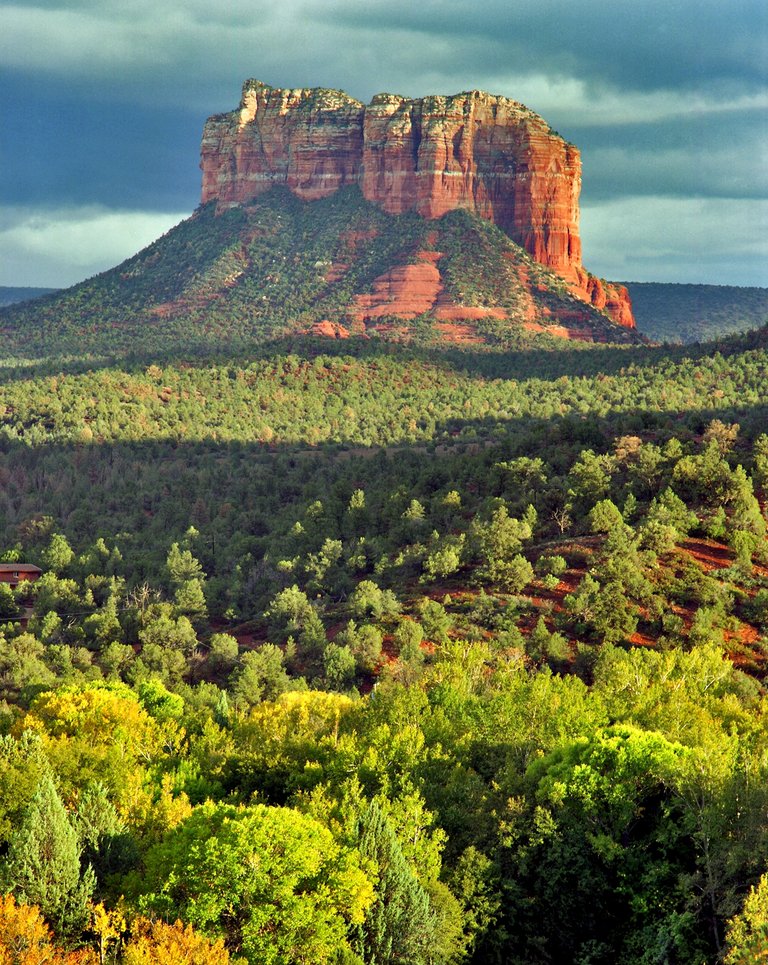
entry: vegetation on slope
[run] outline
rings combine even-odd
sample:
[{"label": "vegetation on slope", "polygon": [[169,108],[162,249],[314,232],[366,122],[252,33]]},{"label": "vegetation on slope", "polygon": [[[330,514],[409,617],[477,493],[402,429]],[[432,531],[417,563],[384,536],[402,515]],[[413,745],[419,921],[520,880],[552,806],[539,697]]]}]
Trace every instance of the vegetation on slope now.
[{"label": "vegetation on slope", "polygon": [[[415,261],[419,249],[438,247],[445,263],[446,290],[470,305],[505,309],[507,321],[481,319],[476,325],[480,336],[496,344],[525,336],[522,321],[534,321],[547,328],[565,319],[565,324],[593,330],[598,340],[633,341],[632,335],[568,293],[561,278],[539,265],[494,226],[464,212],[452,212],[438,222],[426,221],[411,213],[393,218],[362,199],[358,189],[349,188],[307,205],[286,191],[275,189],[245,208],[233,208],[217,214],[213,205],[206,206],[124,264],[62,292],[21,307],[10,307],[0,312],[5,355],[45,356],[58,354],[181,351],[250,343],[283,334],[302,332],[324,319],[351,324],[355,296],[370,292],[373,281],[393,267]],[[433,317],[428,313],[406,326],[405,338],[430,343],[445,337],[432,327]],[[530,279],[530,293],[523,311],[520,272]],[[374,333],[387,337],[387,317]],[[403,338],[402,322],[394,326],[393,337]]]},{"label": "vegetation on slope", "polygon": [[[767,651],[768,330],[690,348],[564,344],[546,335],[547,322],[566,318],[610,338],[612,323],[573,300],[559,281],[488,224],[457,211],[436,223],[387,216],[349,190],[310,207],[276,191],[246,210],[201,211],[122,266],[59,295],[2,313],[7,356],[0,371],[0,563],[38,563],[40,580],[0,586],[0,956],[66,963],[230,962],[359,965],[746,963],[760,953],[768,919],[768,731],[765,724]],[[418,259],[420,250],[439,251],[445,291],[456,303],[504,309],[505,319],[475,319],[479,345],[445,345],[429,314],[340,341],[303,335],[319,320],[350,321],[350,306],[386,269]],[[534,318],[546,330],[534,339],[523,327]]]},{"label": "vegetation on slope", "polygon": [[[20,932],[68,962],[178,960],[182,949],[204,961],[480,963],[647,963],[649,956],[684,963],[742,961],[763,926],[759,900],[768,863],[764,678],[768,648],[766,332],[702,349],[576,347],[530,352],[295,339],[252,347],[252,353],[7,364],[0,372],[0,543],[3,559],[40,563],[43,578],[14,592],[0,586],[0,878],[15,898],[0,905],[0,947]],[[40,916],[55,930],[56,953]]]}]

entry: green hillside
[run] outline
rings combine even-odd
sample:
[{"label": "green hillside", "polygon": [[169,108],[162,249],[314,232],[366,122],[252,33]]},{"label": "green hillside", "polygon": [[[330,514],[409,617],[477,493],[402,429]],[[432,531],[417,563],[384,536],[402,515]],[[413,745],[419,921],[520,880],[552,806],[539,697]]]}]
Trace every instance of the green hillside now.
[{"label": "green hillside", "polygon": [[[293,962],[296,931],[312,936],[312,962],[374,961],[375,924],[387,895],[365,854],[388,855],[398,869],[397,888],[414,904],[410,923],[376,925],[414,963],[594,961],[643,965],[648,942],[669,946],[681,963],[715,962],[745,892],[768,866],[768,741],[763,712],[768,635],[768,545],[762,502],[768,485],[768,347],[765,330],[700,348],[570,346],[560,351],[295,337],[263,343],[249,354],[146,353],[118,363],[90,358],[7,363],[0,371],[0,560],[38,563],[44,572],[38,583],[0,589],[0,762],[1,870],[14,893],[42,910],[60,942],[95,944],[86,924],[88,895],[113,910],[122,894],[129,921],[105,947],[182,942],[181,919],[207,962],[262,962],[266,953]],[[55,813],[58,839],[93,865],[74,864],[62,899],[48,897],[13,856],[22,850],[49,869],[28,828]],[[260,879],[234,873],[257,857],[270,868]],[[86,818],[102,831],[73,839]],[[323,874],[296,879],[303,861]]]},{"label": "green hillside", "polygon": [[[125,263],[74,287],[25,306],[0,311],[4,354],[35,355],[174,350],[240,344],[305,330],[324,319],[354,327],[354,297],[370,292],[373,281],[391,268],[415,262],[422,248],[442,251],[440,267],[446,294],[460,304],[499,309],[504,317],[480,319],[472,323],[478,340],[501,345],[531,338],[523,323],[534,322],[543,327],[561,325],[590,330],[598,341],[637,342],[635,336],[569,294],[561,278],[538,264],[494,225],[459,210],[434,223],[411,214],[393,218],[362,199],[358,190],[350,188],[311,204],[302,203],[286,191],[277,188],[247,208],[234,208],[217,215],[209,204]],[[401,320],[382,318],[369,335],[427,342],[444,340],[446,335],[433,327],[434,318],[428,311],[403,327]]]},{"label": "green hillside", "polygon": [[733,333],[761,327],[768,323],[768,288],[703,285],[627,282],[639,331],[656,341],[689,343],[709,340]]}]

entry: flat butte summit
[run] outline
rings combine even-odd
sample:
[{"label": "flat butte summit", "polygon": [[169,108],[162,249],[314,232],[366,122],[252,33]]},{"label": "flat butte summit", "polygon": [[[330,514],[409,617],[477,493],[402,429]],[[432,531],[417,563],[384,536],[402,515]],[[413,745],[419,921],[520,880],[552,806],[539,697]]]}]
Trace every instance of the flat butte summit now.
[{"label": "flat butte summit", "polygon": [[595,277],[583,267],[579,231],[580,153],[539,116],[515,100],[476,91],[417,99],[378,93],[367,106],[338,89],[277,89],[256,80],[245,81],[238,109],[209,117],[204,126],[201,149],[202,203],[192,216],[122,265],[57,295],[0,311],[0,330],[16,349],[47,350],[61,334],[65,342],[102,350],[106,331],[112,347],[137,348],[142,342],[194,344],[304,334],[342,338],[355,335],[403,340],[514,345],[526,340],[551,337],[603,342],[640,343],[627,289]]}]

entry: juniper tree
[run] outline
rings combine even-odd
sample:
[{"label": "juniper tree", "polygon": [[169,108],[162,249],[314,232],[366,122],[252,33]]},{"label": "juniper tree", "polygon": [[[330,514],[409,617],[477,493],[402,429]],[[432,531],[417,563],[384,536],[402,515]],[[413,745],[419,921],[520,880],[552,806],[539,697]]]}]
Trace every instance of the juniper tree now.
[{"label": "juniper tree", "polygon": [[83,872],[80,861],[81,847],[50,775],[44,773],[39,786],[24,815],[21,825],[11,836],[9,850],[1,876],[4,889],[13,892],[19,901],[39,906],[43,914],[57,933],[77,933],[85,926],[88,914],[87,903],[95,884],[95,876],[90,866]]},{"label": "juniper tree", "polygon": [[375,899],[366,916],[364,923],[358,927],[355,949],[367,965],[387,965],[406,962],[410,965],[425,965],[434,961],[436,918],[427,893],[406,861],[395,833],[375,801],[370,803],[360,818],[358,847],[362,856],[375,862],[378,870]]}]

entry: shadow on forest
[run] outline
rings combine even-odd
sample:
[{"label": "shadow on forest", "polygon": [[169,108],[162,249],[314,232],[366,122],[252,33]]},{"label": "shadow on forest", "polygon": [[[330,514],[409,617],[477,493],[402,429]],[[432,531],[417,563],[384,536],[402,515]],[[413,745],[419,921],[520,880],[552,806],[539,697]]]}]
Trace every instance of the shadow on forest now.
[{"label": "shadow on forest", "polygon": [[401,344],[377,338],[353,338],[341,340],[315,337],[287,336],[261,341],[244,341],[215,347],[208,342],[169,347],[167,351],[145,350],[113,355],[40,359],[0,359],[0,384],[32,378],[82,374],[112,368],[141,372],[150,365],[214,365],[243,367],[253,362],[291,355],[310,360],[323,356],[338,358],[350,357],[364,361],[396,357],[403,361],[437,366],[481,379],[507,379],[524,380],[534,378],[553,380],[564,376],[617,375],[628,367],[646,368],[668,361],[675,363],[709,357],[718,351],[725,356],[766,346],[767,328],[707,343],[683,345],[637,346],[592,345],[553,342],[547,347],[526,346],[516,347]]},{"label": "shadow on forest", "polygon": [[[54,443],[33,447],[4,439],[0,479],[0,544],[12,545],[40,516],[50,516],[75,544],[89,544],[100,535],[133,546],[138,557],[151,557],[193,525],[217,548],[206,562],[210,572],[220,571],[225,561],[258,549],[258,539],[273,531],[279,519],[316,499],[335,505],[342,514],[354,489],[387,494],[406,493],[422,497],[453,488],[485,493],[495,463],[521,456],[541,457],[552,475],[564,475],[582,450],[610,451],[616,437],[629,434],[661,443],[672,437],[694,442],[713,418],[742,425],[737,448],[744,447],[768,425],[768,404],[747,407],[655,412],[636,410],[605,415],[571,414],[546,419],[525,417],[508,420],[500,437],[498,420],[463,420],[458,429],[465,437],[394,445],[387,448],[332,444],[309,446],[217,441],[142,440],[137,442],[70,444]],[[137,567],[141,579],[156,568],[155,563]]]}]

